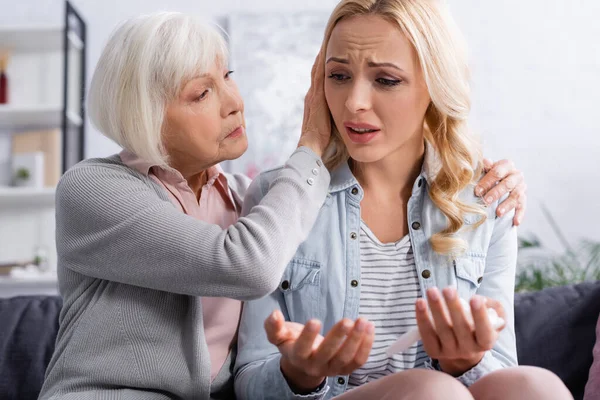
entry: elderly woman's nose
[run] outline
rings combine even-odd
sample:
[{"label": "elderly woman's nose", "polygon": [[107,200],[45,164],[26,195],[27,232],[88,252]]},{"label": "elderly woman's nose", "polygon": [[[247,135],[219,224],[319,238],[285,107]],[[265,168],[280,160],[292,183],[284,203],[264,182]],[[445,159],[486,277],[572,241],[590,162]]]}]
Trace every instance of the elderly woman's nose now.
[{"label": "elderly woman's nose", "polygon": [[223,90],[222,95],[223,95],[222,102],[222,111],[225,116],[237,113],[243,111],[243,100],[238,90],[230,87]]},{"label": "elderly woman's nose", "polygon": [[371,108],[371,85],[365,82],[355,82],[347,93],[348,93],[345,104],[346,107],[350,112],[355,113],[367,110]]}]

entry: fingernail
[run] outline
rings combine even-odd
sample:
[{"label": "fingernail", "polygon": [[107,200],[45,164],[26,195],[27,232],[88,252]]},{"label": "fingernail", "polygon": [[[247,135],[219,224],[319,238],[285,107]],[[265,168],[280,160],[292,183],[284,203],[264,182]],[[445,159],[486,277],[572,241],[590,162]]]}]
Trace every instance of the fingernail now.
[{"label": "fingernail", "polygon": [[517,226],[521,224],[521,219],[520,218],[516,218],[516,224]]},{"label": "fingernail", "polygon": [[486,198],[486,201],[488,204],[493,202],[493,197],[489,196]]},{"label": "fingernail", "polygon": [[483,190],[481,187],[477,187],[475,192],[477,196],[481,196],[483,193],[482,194]]},{"label": "fingernail", "polygon": [[312,320],[311,320],[307,322],[306,327],[310,332],[315,332],[315,333],[319,331],[318,323],[316,321]]},{"label": "fingernail", "polygon": [[426,310],[426,306],[425,301],[421,300],[418,300],[416,306],[418,311],[424,311]]},{"label": "fingernail", "polygon": [[369,335],[374,333],[375,331],[375,327],[373,323],[369,321],[366,332],[369,334]]},{"label": "fingernail", "polygon": [[501,208],[497,211],[499,212],[500,216],[504,215],[505,211],[505,209],[503,208]]},{"label": "fingernail", "polygon": [[342,326],[344,332],[347,333],[352,329],[354,324],[349,320],[344,320]]},{"label": "fingernail", "polygon": [[483,302],[481,298],[477,296],[476,296],[472,298],[471,304],[474,310],[478,310],[482,308]]},{"label": "fingernail", "polygon": [[273,322],[277,322],[278,318],[278,313],[275,311],[271,314],[270,319]]},{"label": "fingernail", "polygon": [[433,301],[438,301],[440,298],[439,290],[436,288],[432,288],[428,290],[429,298]]},{"label": "fingernail", "polygon": [[367,322],[361,319],[359,319],[356,324],[355,329],[358,332],[362,332],[366,331],[367,327]]},{"label": "fingernail", "polygon": [[447,299],[450,300],[454,300],[456,296],[456,292],[451,288],[445,288],[444,290],[444,294]]}]

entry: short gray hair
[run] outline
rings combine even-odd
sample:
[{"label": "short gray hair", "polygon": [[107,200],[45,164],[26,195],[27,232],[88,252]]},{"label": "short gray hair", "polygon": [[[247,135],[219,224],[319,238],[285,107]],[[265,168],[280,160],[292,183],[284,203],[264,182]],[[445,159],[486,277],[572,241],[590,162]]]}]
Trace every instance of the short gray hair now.
[{"label": "short gray hair", "polygon": [[131,19],[121,24],[111,35],[100,57],[93,76],[88,96],[88,111],[92,124],[103,134],[125,149],[135,154],[146,161],[163,166],[167,164],[161,133],[167,104],[178,96],[184,84],[193,78],[208,71],[215,61],[227,65],[228,59],[227,44],[217,29],[209,24],[184,14],[171,12],[161,12]]}]

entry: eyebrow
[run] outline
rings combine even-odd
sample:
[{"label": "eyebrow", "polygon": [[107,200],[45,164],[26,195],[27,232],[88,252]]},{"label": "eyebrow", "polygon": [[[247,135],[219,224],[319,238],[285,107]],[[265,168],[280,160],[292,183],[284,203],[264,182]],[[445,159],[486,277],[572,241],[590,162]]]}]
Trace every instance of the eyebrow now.
[{"label": "eyebrow", "polygon": [[[386,62],[382,63],[378,63],[370,61],[366,64],[370,67],[390,67],[396,69],[400,71],[405,72],[404,70],[392,63]],[[332,57],[327,60],[326,64],[330,62],[337,62],[343,64],[349,64],[349,61],[346,59],[336,57]]]},{"label": "eyebrow", "polygon": [[195,75],[189,79],[189,82],[191,82],[191,81],[205,78],[210,77],[210,73],[203,73],[205,74]]}]

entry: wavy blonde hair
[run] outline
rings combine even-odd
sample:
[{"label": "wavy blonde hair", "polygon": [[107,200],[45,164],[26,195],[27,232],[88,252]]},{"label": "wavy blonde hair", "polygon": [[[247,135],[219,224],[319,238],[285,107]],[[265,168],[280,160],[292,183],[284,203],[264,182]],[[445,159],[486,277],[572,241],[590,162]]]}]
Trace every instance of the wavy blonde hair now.
[{"label": "wavy blonde hair", "polygon": [[[447,218],[448,222],[447,228],[433,235],[430,242],[434,251],[452,256],[460,255],[468,250],[468,244],[455,234],[463,227],[465,214],[476,214],[482,217],[475,226],[479,226],[485,221],[486,213],[481,205],[462,202],[458,195],[482,175],[482,159],[480,145],[469,132],[466,121],[470,110],[469,74],[465,48],[462,37],[442,0],[342,0],[334,10],[327,25],[321,51],[325,54],[333,30],[340,20],[360,15],[377,15],[397,25],[414,47],[432,100],[424,116],[424,138],[435,150],[442,166],[428,189],[430,198]],[[324,157],[325,164],[330,170],[349,160],[350,156],[336,127],[332,123],[332,139]]]}]

